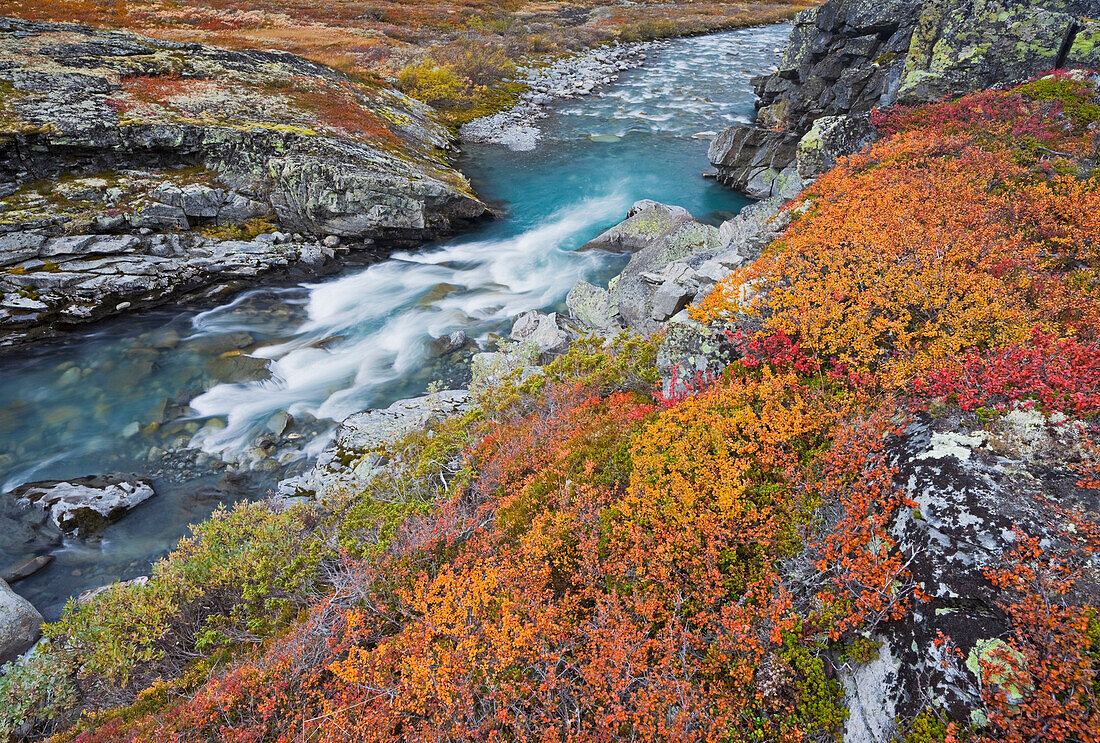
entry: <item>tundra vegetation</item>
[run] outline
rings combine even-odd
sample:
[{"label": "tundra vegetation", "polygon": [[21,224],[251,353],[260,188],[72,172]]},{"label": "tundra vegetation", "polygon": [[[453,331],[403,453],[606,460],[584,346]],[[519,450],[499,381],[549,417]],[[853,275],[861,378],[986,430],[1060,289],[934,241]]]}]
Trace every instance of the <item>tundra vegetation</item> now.
[{"label": "tundra vegetation", "polygon": [[[361,490],[305,504],[253,503],[214,516],[158,566],[148,584],[115,587],[45,628],[48,643],[0,679],[0,727],[23,739],[54,735],[56,741],[618,741],[823,741],[839,739],[848,713],[838,670],[873,662],[876,632],[904,620],[936,590],[916,579],[889,526],[896,515],[916,507],[895,481],[886,443],[915,417],[954,415],[977,433],[1024,405],[1072,425],[1079,444],[1070,489],[1086,498],[1100,487],[1097,417],[1100,407],[1100,175],[1097,171],[1097,89],[1082,73],[1067,73],[1009,90],[980,92],[952,102],[875,113],[881,140],[825,175],[795,202],[793,223],[759,260],[729,277],[694,311],[698,319],[727,334],[738,356],[720,376],[670,398],[659,393],[655,338],[583,339],[534,377],[510,379],[479,394],[475,408],[373,453],[391,464]],[[934,703],[897,722],[897,741],[1100,740],[1100,605],[1096,591],[1097,512],[1062,506],[1057,540],[1020,532],[1013,548],[983,579],[999,590],[1010,631],[967,666],[950,637],[939,637],[943,662],[973,676],[973,713],[961,721]]]},{"label": "tundra vegetation", "polygon": [[0,14],[35,20],[74,22],[125,29],[158,38],[238,48],[283,49],[368,80],[391,79],[402,91],[442,109],[452,122],[461,122],[503,108],[518,89],[512,79],[518,62],[614,41],[625,42],[694,34],[778,21],[819,3],[815,0],[755,0],[751,2],[700,0],[672,3],[649,0],[627,4],[590,0],[486,2],[482,0],[391,2],[387,0],[350,0],[334,3],[216,0],[199,4],[183,0],[5,0],[0,3]]}]

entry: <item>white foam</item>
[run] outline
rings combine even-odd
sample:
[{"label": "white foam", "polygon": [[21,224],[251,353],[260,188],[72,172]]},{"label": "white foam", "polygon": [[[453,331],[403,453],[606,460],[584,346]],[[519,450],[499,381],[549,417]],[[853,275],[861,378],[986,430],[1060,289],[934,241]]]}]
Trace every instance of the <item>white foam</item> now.
[{"label": "white foam", "polygon": [[[218,385],[190,402],[200,417],[221,417],[228,423],[224,429],[203,428],[193,442],[209,452],[226,453],[244,450],[276,411],[339,421],[369,404],[373,390],[417,372],[428,358],[430,340],[462,328],[473,337],[482,336],[517,314],[559,302],[576,281],[590,274],[607,257],[595,252],[573,253],[559,247],[568,238],[628,208],[626,197],[618,194],[584,200],[558,212],[537,227],[508,238],[470,242],[456,240],[423,254],[404,253],[345,277],[321,284],[307,285],[306,318],[285,342],[258,349],[253,355],[269,360],[270,379],[258,382]],[[225,318],[240,300],[196,317],[196,327],[233,327],[233,321]],[[432,288],[446,282],[459,288],[441,297],[425,300]]]}]

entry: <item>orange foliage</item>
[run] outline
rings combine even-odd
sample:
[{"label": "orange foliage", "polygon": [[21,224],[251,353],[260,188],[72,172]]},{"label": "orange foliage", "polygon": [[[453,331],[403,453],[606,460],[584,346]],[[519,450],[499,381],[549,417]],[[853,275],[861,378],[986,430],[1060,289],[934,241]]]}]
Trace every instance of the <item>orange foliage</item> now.
[{"label": "orange foliage", "polygon": [[[941,124],[901,131],[823,176],[802,199],[810,211],[794,223],[766,256],[722,282],[695,314],[707,322],[743,313],[764,318],[765,329],[794,337],[812,355],[861,371],[879,371],[888,387],[896,387],[918,373],[945,365],[966,349],[1008,346],[1026,341],[1036,326],[1049,333],[1074,333],[1090,340],[1100,325],[1100,190],[1097,178],[1077,176],[1075,162],[1046,152],[1078,149],[1092,136],[1059,111],[1011,92],[977,94],[984,104],[991,99],[1017,113],[1006,122],[958,122],[957,117],[926,115]],[[1012,133],[1021,116],[1051,146],[1037,151]],[[943,107],[967,111],[966,99]]]}]

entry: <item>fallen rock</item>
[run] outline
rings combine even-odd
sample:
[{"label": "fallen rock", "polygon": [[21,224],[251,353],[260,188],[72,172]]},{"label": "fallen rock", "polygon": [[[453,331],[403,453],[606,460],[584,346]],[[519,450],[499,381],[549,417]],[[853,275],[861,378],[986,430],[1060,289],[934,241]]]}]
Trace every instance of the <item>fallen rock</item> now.
[{"label": "fallen rock", "polygon": [[41,636],[41,629],[44,619],[31,603],[11,590],[6,581],[0,580],[0,664],[14,660],[33,646]]}]

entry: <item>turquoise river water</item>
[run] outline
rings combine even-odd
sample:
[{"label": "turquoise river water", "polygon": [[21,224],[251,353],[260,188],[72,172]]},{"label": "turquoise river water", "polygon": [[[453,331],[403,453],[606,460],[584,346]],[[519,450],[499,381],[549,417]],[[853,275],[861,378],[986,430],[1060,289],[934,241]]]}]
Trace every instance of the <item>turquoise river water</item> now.
[{"label": "turquoise river water", "polygon": [[[730,218],[748,201],[702,176],[710,137],[717,129],[752,118],[754,101],[748,78],[773,68],[790,26],[779,25],[675,41],[651,53],[649,61],[591,97],[554,103],[538,147],[529,153],[478,145],[465,148],[459,165],[501,217],[465,235],[308,283],[257,288],[219,306],[165,308],[103,323],[59,341],[0,357],[0,491],[25,482],[113,472],[133,473],[151,480],[158,494],[94,540],[44,544],[29,533],[12,503],[0,502],[0,566],[48,551],[57,557],[48,569],[13,586],[49,617],[57,617],[66,599],[82,590],[140,574],[218,504],[263,496],[279,479],[303,467],[326,445],[336,422],[354,412],[420,393],[436,379],[451,387],[464,382],[463,356],[434,357],[432,341],[460,329],[484,347],[495,333],[506,333],[514,316],[529,309],[557,309],[576,280],[604,282],[625,263],[625,256],[573,250],[622,218],[632,202],[643,197],[682,206],[712,225]],[[274,459],[256,453],[257,440],[285,427]],[[244,472],[227,475],[226,460]]]}]

